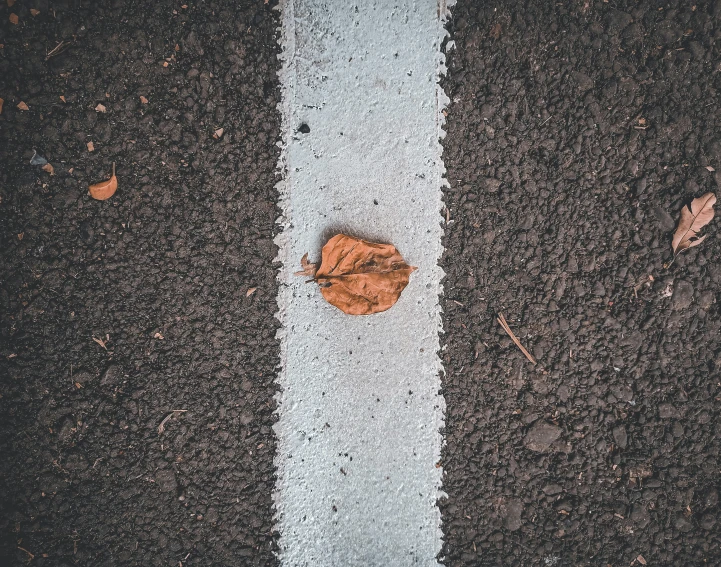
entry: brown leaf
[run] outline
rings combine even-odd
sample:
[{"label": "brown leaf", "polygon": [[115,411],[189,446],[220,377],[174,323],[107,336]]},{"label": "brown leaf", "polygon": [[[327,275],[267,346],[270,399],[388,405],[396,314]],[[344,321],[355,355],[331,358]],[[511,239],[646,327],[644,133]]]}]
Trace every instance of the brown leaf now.
[{"label": "brown leaf", "polygon": [[102,104],[98,104],[95,108],[96,111],[98,112],[105,113],[106,111],[106,107]]},{"label": "brown leaf", "polygon": [[223,135],[224,133],[224,129],[222,128],[218,128],[220,129],[215,130],[213,137],[216,139],[220,139]]},{"label": "brown leaf", "polygon": [[13,25],[17,25],[19,23],[19,19],[17,15],[18,14],[12,13],[9,16],[9,20]]},{"label": "brown leaf", "polygon": [[145,97],[141,95],[140,98],[141,103],[144,104],[148,104],[149,100]]},{"label": "brown leaf", "polygon": [[253,288],[249,288],[246,293],[246,297],[248,297],[252,295],[257,289],[256,287],[251,287]]},{"label": "brown leaf", "polygon": [[18,103],[17,108],[22,111],[26,111],[30,109],[29,108],[25,102],[22,101]]},{"label": "brown leaf", "polygon": [[94,150],[94,145],[92,141],[89,141],[87,144],[87,148],[89,152],[93,152]]},{"label": "brown leaf", "polygon": [[67,102],[64,96],[63,95],[59,95],[61,96],[59,97],[62,102],[65,103]]},{"label": "brown leaf", "polygon": [[500,23],[497,23],[491,27],[490,36],[496,40],[500,38],[502,31],[502,27]]},{"label": "brown leaf", "polygon": [[2,113],[3,103],[4,105],[4,101],[1,97],[0,100],[0,114]]},{"label": "brown leaf", "polygon": [[117,179],[115,173],[115,163],[113,163],[112,175],[110,179],[90,186],[89,191],[91,197],[98,200],[105,200],[113,196],[117,189]]},{"label": "brown leaf", "polygon": [[636,559],[641,565],[647,565],[647,562],[643,555],[639,554]]},{"label": "brown leaf", "polygon": [[36,9],[32,8],[31,7],[30,12],[32,16],[36,16],[40,14],[40,11]]},{"label": "brown leaf", "polygon": [[54,170],[53,166],[49,163],[44,164],[41,169],[49,173],[51,176],[54,175]]},{"label": "brown leaf", "polygon": [[306,276],[314,279],[317,269],[317,264],[308,262],[308,252],[301,258],[301,264],[302,270],[294,273],[294,275],[299,276]]},{"label": "brown leaf", "polygon": [[702,196],[693,200],[689,206],[682,207],[680,220],[672,241],[672,247],[674,256],[687,249],[699,244],[705,239],[706,235],[698,238],[698,232],[713,219],[714,215],[713,205],[715,204],[716,198],[714,194],[709,192]]},{"label": "brown leaf", "polygon": [[[339,234],[329,240],[323,248],[321,265],[315,273],[315,280],[318,284],[325,299],[337,308],[350,315],[366,315],[385,311],[394,305],[409,282],[410,275],[416,268],[407,264],[395,247],[389,244],[372,243],[345,235]],[[298,275],[310,275],[316,266],[307,261],[307,253],[300,262],[304,270]]]}]

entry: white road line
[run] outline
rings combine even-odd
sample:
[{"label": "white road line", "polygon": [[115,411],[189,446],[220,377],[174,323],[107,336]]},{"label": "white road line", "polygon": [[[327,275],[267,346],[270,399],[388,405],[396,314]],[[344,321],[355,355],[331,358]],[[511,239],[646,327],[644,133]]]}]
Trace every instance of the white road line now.
[{"label": "white road line", "polygon": [[[439,393],[441,364],[438,356],[441,321],[438,296],[441,291],[441,191],[444,169],[441,159],[442,111],[447,99],[436,81],[445,68],[440,48],[447,8],[433,0],[367,0],[356,4],[335,0],[282,0],[283,96],[284,146],[280,165],[285,179],[279,184],[284,230],[278,241],[281,261],[279,303],[281,354],[277,463],[276,518],[280,536],[280,560],[283,567],[434,566],[441,547],[440,513],[436,505],[441,481],[440,456],[444,401]],[[397,304],[387,312],[365,317],[349,317],[325,302],[316,286],[292,275],[306,251],[313,262],[320,259],[321,245],[337,231],[395,245],[409,263],[419,267]]]}]

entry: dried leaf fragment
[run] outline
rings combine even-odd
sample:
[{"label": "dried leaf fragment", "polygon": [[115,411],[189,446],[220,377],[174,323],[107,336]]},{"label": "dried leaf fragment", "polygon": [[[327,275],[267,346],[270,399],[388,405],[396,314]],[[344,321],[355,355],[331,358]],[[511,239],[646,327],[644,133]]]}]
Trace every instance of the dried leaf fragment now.
[{"label": "dried leaf fragment", "polygon": [[141,95],[139,98],[140,98],[140,102],[143,104],[148,104],[149,100],[145,97]]},{"label": "dried leaf fragment", "polygon": [[7,5],[8,7],[12,7],[16,2],[16,0],[7,0]]},{"label": "dried leaf fragment", "polygon": [[647,565],[647,562],[643,555],[639,554],[636,559],[641,565]]},{"label": "dried leaf fragment", "polygon": [[257,289],[256,287],[251,287],[253,288],[249,288],[246,293],[246,297],[248,297],[252,295]]},{"label": "dried leaf fragment", "polygon": [[32,16],[36,16],[40,14],[40,11],[34,8],[32,8],[31,7],[30,12]]},{"label": "dried leaf fragment", "polygon": [[9,20],[13,25],[17,25],[19,23],[19,19],[17,15],[18,14],[12,13],[9,16]]},{"label": "dried leaf fragment", "polygon": [[490,35],[493,39],[497,40],[500,38],[502,31],[502,27],[500,23],[497,23],[492,26],[489,36]]},{"label": "dried leaf fragment", "polygon": [[98,200],[105,200],[113,196],[117,189],[117,179],[115,173],[115,163],[113,163],[112,175],[110,179],[90,186],[89,191],[91,197]]},{"label": "dried leaf fragment", "polygon": [[693,200],[690,205],[682,208],[681,215],[678,226],[672,240],[672,249],[675,256],[686,249],[699,245],[706,237],[706,235],[699,237],[698,232],[712,220],[714,216],[714,212],[713,207],[716,201],[715,195],[709,192],[702,196]]},{"label": "dried leaf fragment", "polygon": [[0,113],[1,115],[4,101],[1,97],[0,99]]},{"label": "dried leaf fragment", "polygon": [[346,313],[352,315],[367,315],[385,311],[394,305],[409,282],[410,274],[417,268],[407,264],[401,255],[393,245],[369,242],[342,234],[338,234],[331,239],[323,246],[321,266],[315,271],[315,265],[309,262],[306,254],[301,261],[302,271],[296,275],[312,276],[321,289],[322,296],[331,304]]},{"label": "dried leaf fragment", "polygon": [[24,102],[22,101],[17,104],[17,108],[22,111],[26,111],[30,109],[29,108],[27,104]]},{"label": "dried leaf fragment", "polygon": [[61,96],[59,97],[62,102],[65,103],[67,102],[64,96],[63,95],[59,95]]},{"label": "dried leaf fragment", "polygon": [[93,152],[94,150],[94,145],[92,141],[89,141],[87,144],[87,148],[89,152]]},{"label": "dried leaf fragment", "polygon": [[54,170],[53,166],[49,163],[44,164],[41,169],[49,173],[51,176],[54,175]]},{"label": "dried leaf fragment", "polygon": [[105,113],[106,111],[106,107],[102,104],[98,104],[95,108],[96,111],[98,112]]},{"label": "dried leaf fragment", "polygon": [[223,136],[224,130],[223,128],[219,128],[214,132],[213,136],[215,139],[219,139]]},{"label": "dried leaf fragment", "polygon": [[294,273],[294,275],[299,276],[306,276],[314,279],[317,271],[317,264],[309,262],[308,257],[308,252],[301,258],[301,264],[302,270]]}]

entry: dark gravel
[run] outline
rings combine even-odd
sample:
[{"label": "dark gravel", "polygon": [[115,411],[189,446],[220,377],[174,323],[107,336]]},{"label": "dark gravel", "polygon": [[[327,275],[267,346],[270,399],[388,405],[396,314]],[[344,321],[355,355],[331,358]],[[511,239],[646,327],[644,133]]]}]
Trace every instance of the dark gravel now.
[{"label": "dark gravel", "polygon": [[[451,98],[444,157],[450,185],[445,197],[452,221],[446,232],[445,293],[447,444],[443,459],[447,499],[442,504],[448,566],[615,566],[642,565],[671,566],[721,565],[720,472],[721,344],[719,299],[721,276],[718,218],[710,225],[706,242],[671,262],[670,239],[682,205],[710,190],[717,193],[721,160],[721,75],[721,2],[580,1],[572,2],[458,1],[450,28],[457,47],[450,55],[445,88]],[[499,311],[540,364],[533,368],[494,320]]]},{"label": "dark gravel", "polygon": [[[205,2],[138,1],[20,0],[10,9],[0,5],[0,97],[4,98],[0,134],[0,564],[37,566],[104,565],[274,565],[272,525],[274,372],[277,363],[274,247],[276,142],[279,129],[277,76],[276,13],[261,1],[212,0]],[[120,189],[108,202],[90,200],[86,186],[108,176],[115,161]],[[28,163],[35,149],[55,167],[53,176]],[[159,436],[158,425],[177,408],[177,412]],[[19,25],[9,23],[10,11],[19,15]],[[23,100],[29,111],[15,108]]]}]

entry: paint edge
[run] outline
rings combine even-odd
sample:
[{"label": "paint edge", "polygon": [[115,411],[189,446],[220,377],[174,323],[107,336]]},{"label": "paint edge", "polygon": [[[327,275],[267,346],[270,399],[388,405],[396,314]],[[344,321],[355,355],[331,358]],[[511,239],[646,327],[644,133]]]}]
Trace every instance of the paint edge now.
[{"label": "paint edge", "polygon": [[[295,35],[294,0],[282,0],[273,8],[280,13],[277,39],[280,49],[278,56],[281,65],[277,74],[280,88],[281,96],[277,109],[281,117],[281,128],[280,139],[277,144],[280,149],[276,172],[280,180],[274,185],[278,195],[278,207],[281,213],[276,222],[279,231],[274,240],[279,252],[274,261],[280,264],[277,275],[278,289],[276,319],[281,323],[275,335],[280,346],[279,362],[276,379],[275,410],[274,414],[278,419],[285,399],[283,386],[287,369],[287,343],[286,314],[284,305],[288,305],[292,294],[288,285],[290,244],[287,232],[290,224],[290,198],[287,179],[288,175],[287,152],[291,134],[290,121],[290,114],[292,86],[294,79],[293,58],[295,53]],[[280,481],[283,477],[285,466],[276,422],[272,427],[276,442],[276,453],[273,459],[275,476],[275,482],[272,494],[273,508],[272,519],[274,533],[280,536],[282,527],[282,508],[280,504]],[[279,536],[273,553],[279,561],[282,554]]]},{"label": "paint edge", "polygon": [[[438,0],[439,10],[439,16],[437,24],[438,57],[436,75],[436,111],[437,115],[436,124],[437,129],[436,148],[439,161],[438,182],[439,200],[441,207],[438,212],[440,216],[445,206],[443,189],[451,187],[446,177],[447,172],[443,159],[444,148],[442,142],[446,136],[446,118],[445,111],[451,102],[441,84],[441,80],[447,75],[446,52],[453,48],[455,44],[445,40],[451,37],[446,27],[452,15],[451,8],[456,4],[456,0]],[[441,413],[437,431],[440,441],[437,445],[439,452],[437,456],[439,465],[438,484],[436,488],[436,507],[438,511],[438,523],[436,537],[441,545],[436,554],[436,561],[440,564],[444,564],[443,551],[445,547],[445,540],[443,530],[443,520],[440,502],[448,497],[444,489],[444,472],[442,458],[446,443],[445,437],[442,432],[445,427],[446,413],[446,402],[443,392],[443,378],[445,371],[440,354],[446,348],[442,337],[445,333],[443,326],[443,316],[442,299],[444,295],[443,280],[446,274],[440,264],[445,250],[442,239],[440,245],[440,253],[437,259],[437,268],[440,274],[438,294],[437,324],[439,349],[436,354],[436,362],[438,379],[440,388],[438,396],[442,405],[440,409]],[[447,226],[445,218],[438,223],[441,227],[441,239],[445,236]]]}]

